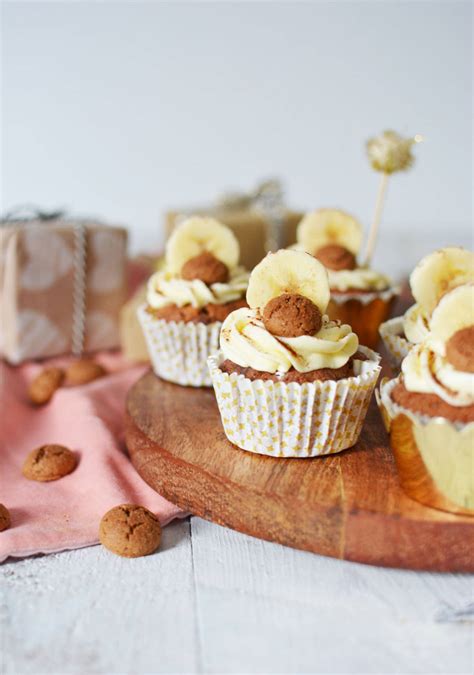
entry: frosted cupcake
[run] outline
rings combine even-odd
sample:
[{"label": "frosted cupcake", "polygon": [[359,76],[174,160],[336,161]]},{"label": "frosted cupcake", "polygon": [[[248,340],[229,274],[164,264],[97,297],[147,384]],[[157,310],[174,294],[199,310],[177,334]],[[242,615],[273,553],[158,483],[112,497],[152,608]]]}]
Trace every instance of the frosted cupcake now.
[{"label": "frosted cupcake", "polygon": [[310,457],[335,453],[353,446],[357,441],[380,370],[378,354],[359,345],[359,340],[350,326],[329,320],[326,313],[330,295],[327,273],[324,265],[303,251],[281,250],[265,257],[251,272],[247,294],[248,308],[239,309],[229,314],[222,327],[220,339],[221,352],[209,359],[209,366],[226,436],[233,443],[244,450],[279,457]]},{"label": "frosted cupcake", "polygon": [[239,265],[239,244],[231,230],[216,220],[209,218],[191,217],[176,228],[166,244],[165,268],[157,272],[149,279],[147,290],[147,302],[139,308],[138,315],[144,333],[154,372],[163,379],[183,385],[200,386],[210,386],[211,382],[207,366],[207,357],[217,351],[221,324],[232,311],[246,306],[245,297],[249,274]]},{"label": "frosted cupcake", "polygon": [[448,247],[436,251],[424,257],[415,268],[410,277],[410,286],[415,302],[406,312],[403,316],[393,318],[385,322],[380,326],[379,331],[392,363],[398,369],[403,359],[408,353],[412,346],[423,342],[429,334],[431,315],[443,294],[465,283],[474,281],[474,254],[460,247]]},{"label": "frosted cupcake", "polygon": [[380,324],[388,318],[392,304],[398,292],[388,277],[372,269],[360,266],[356,260],[362,245],[362,226],[354,217],[340,210],[332,209],[320,209],[305,215],[297,229],[297,248],[304,250],[317,258],[328,270],[331,298],[328,308],[328,313],[331,319],[350,324],[363,344],[374,348],[379,340],[378,331]]},{"label": "frosted cupcake", "polygon": [[467,284],[453,289],[443,296],[431,314],[429,329],[424,340],[412,348],[402,362],[402,374],[397,378],[383,383],[379,399],[385,421],[390,432],[391,443],[395,456],[402,486],[409,496],[429,506],[459,513],[474,514],[474,284]]}]

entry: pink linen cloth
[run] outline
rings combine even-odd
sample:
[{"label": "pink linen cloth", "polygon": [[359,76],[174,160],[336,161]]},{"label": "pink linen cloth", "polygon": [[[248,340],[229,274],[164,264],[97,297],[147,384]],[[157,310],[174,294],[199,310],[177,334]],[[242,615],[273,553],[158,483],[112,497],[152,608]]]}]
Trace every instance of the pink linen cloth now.
[{"label": "pink linen cloth", "polygon": [[[37,553],[49,553],[97,544],[100,518],[112,507],[125,502],[141,504],[157,514],[162,525],[185,513],[153,491],[135,471],[125,451],[123,421],[127,391],[146,369],[142,366],[131,366],[117,353],[101,353],[94,358],[107,369],[107,376],[85,385],[59,388],[49,404],[35,409],[27,400],[27,384],[46,364],[29,363],[17,368],[0,361],[0,501],[9,509],[12,520],[11,528],[0,533],[0,562],[9,556],[21,557]],[[79,460],[78,465],[72,473],[56,481],[43,483],[28,480],[22,476],[22,464],[27,454],[36,447],[52,443],[65,445],[75,452]],[[68,357],[48,360],[50,365],[65,365],[72,359]]]}]

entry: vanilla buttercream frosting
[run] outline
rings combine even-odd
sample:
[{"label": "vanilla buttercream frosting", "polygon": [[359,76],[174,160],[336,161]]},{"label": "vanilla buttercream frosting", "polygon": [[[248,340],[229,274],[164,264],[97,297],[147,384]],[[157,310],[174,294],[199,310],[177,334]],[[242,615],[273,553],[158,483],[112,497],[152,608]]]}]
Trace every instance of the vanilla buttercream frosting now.
[{"label": "vanilla buttercream frosting", "polygon": [[344,292],[352,289],[372,291],[381,291],[390,287],[392,283],[389,277],[372,269],[366,268],[357,268],[353,270],[332,270],[328,269],[328,277],[331,290],[341,291]]},{"label": "vanilla buttercream frosting", "polygon": [[[361,267],[351,270],[335,270],[327,269],[329,284],[331,290],[345,292],[353,289],[371,291],[382,291],[392,286],[392,280],[387,276],[372,269],[363,267]],[[306,251],[312,255],[300,242],[289,246],[290,250]]]},{"label": "vanilla buttercream frosting", "polygon": [[447,360],[445,354],[445,345],[429,338],[425,342],[414,346],[402,362],[402,370],[405,388],[409,391],[418,393],[435,394],[449,404],[456,407],[461,407],[474,404],[474,374],[456,370]]},{"label": "vanilla buttercream frosting", "polygon": [[257,310],[244,308],[233,311],[224,321],[220,336],[220,345],[225,358],[242,367],[250,367],[259,371],[284,374],[291,368],[303,373],[324,368],[336,369],[345,365],[358,349],[359,343],[357,336],[348,325],[330,321],[327,316],[323,316],[323,325],[316,334],[285,338],[276,336],[268,331],[259,317]]},{"label": "vanilla buttercream frosting", "polygon": [[154,309],[159,309],[166,306],[173,305],[180,307],[191,305],[199,309],[209,304],[223,304],[237,300],[243,297],[247,289],[249,274],[243,267],[236,267],[231,272],[229,280],[224,283],[215,283],[209,286],[199,279],[187,280],[178,277],[167,270],[157,272],[150,277],[147,288],[147,301],[149,306]]}]

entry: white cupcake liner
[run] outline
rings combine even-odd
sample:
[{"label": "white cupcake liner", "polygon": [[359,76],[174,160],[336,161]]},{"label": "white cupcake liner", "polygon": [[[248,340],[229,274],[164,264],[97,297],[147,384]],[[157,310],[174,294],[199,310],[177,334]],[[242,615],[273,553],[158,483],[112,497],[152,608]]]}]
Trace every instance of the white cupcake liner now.
[{"label": "white cupcake liner", "polygon": [[390,361],[394,367],[399,369],[404,358],[406,357],[413,345],[404,337],[404,326],[403,317],[397,317],[384,322],[379,327],[379,333],[382,339],[388,353]]},{"label": "white cupcake liner", "polygon": [[[362,305],[367,305],[376,299],[380,299],[384,301],[388,301],[400,293],[400,287],[396,286],[380,291],[375,291],[359,293],[355,293],[350,291],[338,293],[331,293],[331,301],[337,304],[343,304],[350,300],[358,300]],[[337,290],[336,288],[331,290]]]},{"label": "white cupcake liner", "polygon": [[221,322],[214,322],[210,324],[185,322],[175,322],[156,318],[146,311],[145,303],[138,308],[137,313],[145,338],[153,369],[158,376],[168,381],[182,385],[198,387],[205,386],[213,386],[207,365],[207,358],[218,351]]},{"label": "white cupcake liner", "polygon": [[351,447],[357,442],[380,371],[380,355],[367,348],[360,347],[361,351],[369,357],[370,361],[359,362],[361,371],[355,376],[337,381],[313,382],[300,384],[269,380],[251,380],[240,374],[223,372],[219,367],[224,359],[222,352],[210,357],[208,363],[226,437],[233,443],[243,450],[275,457],[312,457],[336,453]]}]

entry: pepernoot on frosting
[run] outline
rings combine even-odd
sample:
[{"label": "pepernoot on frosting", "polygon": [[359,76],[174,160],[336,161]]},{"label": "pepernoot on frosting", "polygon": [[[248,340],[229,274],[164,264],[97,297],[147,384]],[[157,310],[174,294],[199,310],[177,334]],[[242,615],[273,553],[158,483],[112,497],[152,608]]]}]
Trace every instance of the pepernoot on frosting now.
[{"label": "pepernoot on frosting", "polygon": [[332,290],[344,292],[353,289],[368,291],[377,291],[387,289],[391,284],[390,278],[367,267],[358,266],[357,258],[361,250],[363,230],[361,223],[353,216],[339,209],[322,208],[306,214],[298,226],[296,248],[303,250],[317,258],[328,269],[329,283]]}]

